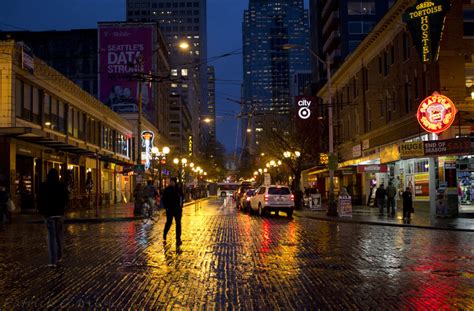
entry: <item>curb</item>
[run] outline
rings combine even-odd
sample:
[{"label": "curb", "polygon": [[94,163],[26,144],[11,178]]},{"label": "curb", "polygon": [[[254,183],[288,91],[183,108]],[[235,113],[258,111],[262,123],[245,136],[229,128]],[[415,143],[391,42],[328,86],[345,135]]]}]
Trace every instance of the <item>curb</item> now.
[{"label": "curb", "polygon": [[405,228],[416,228],[418,229],[437,230],[458,231],[463,232],[474,232],[474,229],[452,228],[445,228],[428,226],[416,225],[405,224],[391,223],[376,222],[360,220],[353,220],[338,218],[320,217],[316,216],[304,215],[300,215],[294,214],[294,216],[301,218],[305,218],[325,221],[332,222],[336,222],[356,224],[360,224],[380,226],[402,227]]}]

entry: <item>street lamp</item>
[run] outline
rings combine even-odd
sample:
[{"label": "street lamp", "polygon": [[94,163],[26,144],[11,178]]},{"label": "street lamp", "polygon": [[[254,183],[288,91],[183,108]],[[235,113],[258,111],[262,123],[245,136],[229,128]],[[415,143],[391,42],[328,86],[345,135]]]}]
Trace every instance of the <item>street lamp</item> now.
[{"label": "street lamp", "polygon": [[160,151],[158,147],[152,147],[152,160],[155,162],[157,159],[158,161],[159,166],[158,164],[159,173],[158,171],[159,177],[159,191],[161,194],[162,188],[162,167],[163,161],[166,161],[166,157],[170,152],[170,148],[166,146],[164,146],[161,151]]},{"label": "street lamp", "polygon": [[[330,68],[331,62],[329,59],[329,55],[326,56],[326,60],[324,60],[312,50],[306,46],[291,44],[284,44],[282,48],[287,50],[295,48],[301,48],[305,49],[310,52],[313,57],[322,64],[326,66],[327,81],[328,87],[328,98],[327,102],[328,106],[328,115],[329,149],[329,156],[334,158],[333,118],[332,97],[331,70]],[[327,216],[338,216],[337,207],[334,196],[334,170],[331,164],[329,167],[329,174],[330,180],[328,209]]]},{"label": "street lamp", "polygon": [[187,159],[185,158],[180,158],[182,159],[176,158],[173,161],[174,164],[178,166],[178,174],[179,182],[181,183],[183,179],[184,171],[184,167],[185,167],[187,163]]}]

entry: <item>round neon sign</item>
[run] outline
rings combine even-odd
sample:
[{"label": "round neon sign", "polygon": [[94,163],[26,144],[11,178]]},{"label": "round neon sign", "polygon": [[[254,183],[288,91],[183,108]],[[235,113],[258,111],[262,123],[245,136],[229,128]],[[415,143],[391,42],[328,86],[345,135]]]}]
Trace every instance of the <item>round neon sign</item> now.
[{"label": "round neon sign", "polygon": [[418,109],[417,114],[417,118],[419,123],[424,130],[428,132],[438,134],[446,130],[451,126],[454,121],[457,111],[452,101],[447,97],[434,92],[431,96],[429,96],[422,101]]}]

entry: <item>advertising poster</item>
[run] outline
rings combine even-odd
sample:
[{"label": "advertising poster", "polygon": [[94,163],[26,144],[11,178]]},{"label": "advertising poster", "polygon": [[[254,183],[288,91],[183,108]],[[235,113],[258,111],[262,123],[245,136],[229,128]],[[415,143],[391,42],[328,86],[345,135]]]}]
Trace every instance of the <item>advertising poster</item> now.
[{"label": "advertising poster", "polygon": [[[99,25],[99,99],[117,113],[138,112],[138,74],[148,74],[152,72],[152,58],[153,26],[115,26]],[[151,83],[141,82],[141,86],[143,110],[145,115],[152,114],[153,110],[152,91]]]},{"label": "advertising poster", "polygon": [[429,173],[427,172],[425,173],[421,173],[415,174],[414,178],[415,186],[415,199],[418,200],[429,200]]},{"label": "advertising poster", "polygon": [[352,217],[352,200],[350,196],[346,196],[344,197],[340,196],[338,200],[338,213],[340,217]]}]

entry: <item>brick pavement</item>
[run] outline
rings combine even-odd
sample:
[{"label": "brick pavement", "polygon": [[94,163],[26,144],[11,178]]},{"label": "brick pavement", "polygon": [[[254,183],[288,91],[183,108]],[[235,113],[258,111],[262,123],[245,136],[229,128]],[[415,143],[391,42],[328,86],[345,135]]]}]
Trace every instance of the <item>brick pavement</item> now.
[{"label": "brick pavement", "polygon": [[339,310],[360,309],[474,309],[474,233],[336,223],[303,218],[290,219],[273,216],[266,218],[239,213],[231,206],[223,206],[216,202],[211,202],[200,209],[186,208],[183,220],[183,248],[177,253],[174,243],[163,245],[161,235],[164,219],[151,223],[141,221],[93,224],[66,224],[66,246],[64,262],[59,269],[46,268],[45,230],[42,225],[21,223],[0,227],[0,309],[18,309],[35,310],[47,308],[86,309],[215,309],[274,310],[299,309],[314,310],[318,308]]}]

